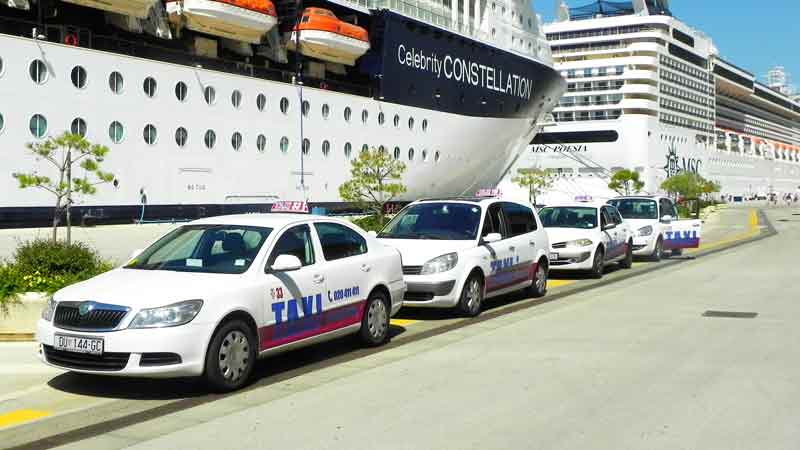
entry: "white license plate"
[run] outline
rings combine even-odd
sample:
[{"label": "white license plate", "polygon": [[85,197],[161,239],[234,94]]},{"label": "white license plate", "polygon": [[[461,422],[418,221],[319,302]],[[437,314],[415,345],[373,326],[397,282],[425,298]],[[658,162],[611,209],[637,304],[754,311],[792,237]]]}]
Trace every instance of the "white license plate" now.
[{"label": "white license plate", "polygon": [[104,340],[101,338],[94,338],[59,334],[55,334],[54,347],[58,350],[80,353],[85,353],[97,355],[101,355],[103,353],[104,345]]},{"label": "white license plate", "polygon": [[557,253],[550,253],[550,255],[549,259],[552,260],[558,260],[559,258],[559,254]]}]

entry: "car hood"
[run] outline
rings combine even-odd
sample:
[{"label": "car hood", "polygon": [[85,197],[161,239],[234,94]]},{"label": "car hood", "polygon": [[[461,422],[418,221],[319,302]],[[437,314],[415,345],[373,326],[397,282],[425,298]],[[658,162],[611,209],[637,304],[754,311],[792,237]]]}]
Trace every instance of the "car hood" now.
[{"label": "car hood", "polygon": [[401,253],[402,257],[403,265],[421,266],[433,258],[449,253],[457,252],[471,248],[475,246],[475,242],[471,240],[439,240],[417,239],[389,239],[383,238],[378,240],[385,245],[396,249]]},{"label": "car hood", "polygon": [[595,230],[571,228],[559,228],[546,228],[549,240],[551,246],[558,243],[574,240],[586,238],[592,239]]},{"label": "car hood", "polygon": [[206,299],[223,291],[231,291],[231,281],[243,276],[234,274],[191,273],[161,270],[146,270],[118,268],[102,274],[85,281],[71,285],[60,290],[54,296],[56,301],[90,301],[127,306],[135,309],[157,307],[192,299]]}]

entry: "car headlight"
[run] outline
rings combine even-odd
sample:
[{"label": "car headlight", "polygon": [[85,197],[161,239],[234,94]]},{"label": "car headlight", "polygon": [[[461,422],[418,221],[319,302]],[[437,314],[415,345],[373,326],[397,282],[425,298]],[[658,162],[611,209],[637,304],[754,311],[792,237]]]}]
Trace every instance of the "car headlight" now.
[{"label": "car headlight", "polygon": [[41,314],[41,318],[47,321],[52,321],[57,304],[51,296],[47,302]]},{"label": "car headlight", "polygon": [[449,253],[432,259],[425,263],[422,268],[420,274],[423,275],[428,275],[448,271],[455,267],[458,261],[457,253]]},{"label": "car headlight", "polygon": [[640,228],[638,231],[638,235],[642,237],[646,236],[650,236],[653,232],[653,227],[651,226],[647,226]]},{"label": "car headlight", "polygon": [[589,239],[579,239],[577,240],[567,241],[567,247],[584,247],[591,246],[593,245],[593,241]]},{"label": "car headlight", "polygon": [[138,313],[129,326],[129,328],[156,328],[177,326],[185,324],[191,321],[199,312],[203,304],[201,299],[185,301],[161,307],[147,309],[143,309]]}]

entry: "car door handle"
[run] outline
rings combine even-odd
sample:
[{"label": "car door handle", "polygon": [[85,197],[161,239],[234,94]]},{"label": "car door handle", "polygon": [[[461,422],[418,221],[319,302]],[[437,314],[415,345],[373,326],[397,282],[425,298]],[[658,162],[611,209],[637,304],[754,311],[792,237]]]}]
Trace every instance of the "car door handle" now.
[{"label": "car door handle", "polygon": [[364,272],[369,272],[371,270],[371,266],[370,266],[366,264],[362,264],[361,266],[361,270]]},{"label": "car door handle", "polygon": [[536,246],[536,242],[532,240],[530,242],[529,240],[529,245],[532,246],[536,247],[534,246]]},{"label": "car door handle", "polygon": [[314,283],[320,284],[324,282],[325,280],[325,276],[320,274],[317,274],[313,276],[313,279]]},{"label": "car door handle", "polygon": [[516,247],[512,246],[511,245],[508,249],[508,250],[513,252],[514,251],[516,250]]}]

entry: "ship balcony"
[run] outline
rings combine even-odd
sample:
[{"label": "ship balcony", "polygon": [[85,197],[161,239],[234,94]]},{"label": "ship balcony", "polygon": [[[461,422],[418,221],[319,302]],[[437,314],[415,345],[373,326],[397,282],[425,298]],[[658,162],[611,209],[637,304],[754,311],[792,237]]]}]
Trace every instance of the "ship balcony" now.
[{"label": "ship balcony", "polygon": [[63,0],[66,2],[86,7],[110,12],[142,19],[147,18],[150,8],[159,0]]},{"label": "ship balcony", "polygon": [[633,69],[626,69],[622,76],[623,79],[628,80],[646,80],[650,81],[657,82],[658,78],[658,75],[654,67],[653,70]]},{"label": "ship balcony", "polygon": [[629,83],[622,86],[618,92],[625,94],[633,94],[646,95],[653,96],[655,99],[659,94],[658,88],[647,84],[635,84]]},{"label": "ship balcony", "polygon": [[659,105],[656,100],[652,100],[636,98],[624,98],[620,104],[622,108],[626,109],[649,110],[655,112],[659,110]]}]

